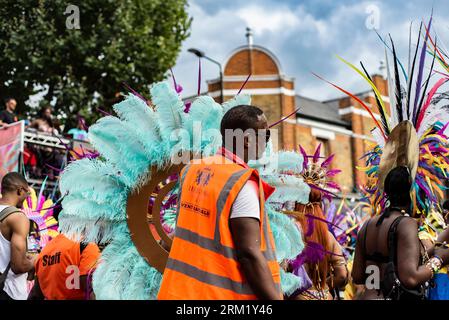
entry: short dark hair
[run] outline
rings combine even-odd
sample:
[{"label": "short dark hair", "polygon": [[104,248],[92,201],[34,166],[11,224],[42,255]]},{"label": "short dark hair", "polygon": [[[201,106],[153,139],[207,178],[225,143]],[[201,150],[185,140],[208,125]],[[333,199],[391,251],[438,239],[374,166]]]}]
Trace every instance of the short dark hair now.
[{"label": "short dark hair", "polygon": [[27,181],[20,173],[16,172],[10,172],[4,176],[1,182],[1,190],[2,194],[10,192],[14,192],[16,191],[18,187],[23,186],[23,187],[28,186],[28,182]]},{"label": "short dark hair", "polygon": [[222,119],[220,127],[220,131],[223,137],[225,136],[225,130],[228,129],[237,130],[235,129],[240,129],[244,131],[248,129],[253,129],[258,121],[260,121],[260,116],[264,113],[261,109],[257,107],[249,105],[240,105],[232,108],[225,113]]},{"label": "short dark hair", "polygon": [[15,98],[11,97],[6,97],[4,100],[4,102],[5,104],[12,100],[15,100]]},{"label": "short dark hair", "polygon": [[412,186],[412,180],[409,169],[404,166],[398,166],[390,171],[387,176],[385,180],[384,186],[384,190],[389,200],[391,205],[396,206],[408,206],[411,204],[410,193]]}]

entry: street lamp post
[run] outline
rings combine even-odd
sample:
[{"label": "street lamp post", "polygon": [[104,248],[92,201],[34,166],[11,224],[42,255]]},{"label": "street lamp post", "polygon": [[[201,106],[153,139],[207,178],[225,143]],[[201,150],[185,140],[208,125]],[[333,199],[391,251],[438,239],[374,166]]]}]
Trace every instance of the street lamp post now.
[{"label": "street lamp post", "polygon": [[208,60],[217,65],[218,65],[220,72],[220,102],[222,103],[224,102],[223,85],[223,76],[222,65],[217,61],[205,55],[206,54],[202,51],[194,48],[190,48],[189,50],[188,48],[188,52],[192,53],[198,57],[199,58],[204,58]]}]

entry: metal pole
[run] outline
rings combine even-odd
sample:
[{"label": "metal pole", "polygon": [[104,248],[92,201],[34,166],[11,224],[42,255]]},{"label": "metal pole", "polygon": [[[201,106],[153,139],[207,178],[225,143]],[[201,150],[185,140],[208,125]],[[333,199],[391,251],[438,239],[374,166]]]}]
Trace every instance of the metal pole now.
[{"label": "metal pole", "polygon": [[223,77],[223,73],[221,69],[221,66],[220,69],[220,82],[221,96],[220,94],[221,98],[221,103],[225,102],[224,101],[224,86]]},{"label": "metal pole", "polygon": [[203,57],[208,60],[215,64],[219,67],[220,73],[220,102],[223,103],[224,101],[224,86],[223,73],[222,66],[219,62],[204,55]]}]

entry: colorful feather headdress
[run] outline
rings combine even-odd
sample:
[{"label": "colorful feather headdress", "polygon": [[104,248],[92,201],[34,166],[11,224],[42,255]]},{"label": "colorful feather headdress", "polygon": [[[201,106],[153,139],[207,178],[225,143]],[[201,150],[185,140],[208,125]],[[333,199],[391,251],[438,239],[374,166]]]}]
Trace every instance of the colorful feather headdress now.
[{"label": "colorful feather headdress", "polygon": [[[446,130],[449,120],[448,106],[443,103],[447,98],[447,94],[437,92],[449,79],[448,75],[440,73],[434,70],[434,66],[437,56],[444,62],[434,41],[430,36],[431,19],[425,28],[427,31],[423,34],[423,23],[421,23],[417,44],[407,72],[398,58],[394,44],[390,36],[391,47],[384,41],[386,48],[392,52],[393,76],[390,69],[390,62],[386,53],[386,59],[389,100],[388,104],[384,103],[384,98],[373,82],[365,67],[361,64],[363,71],[341,58],[340,59],[364,78],[373,90],[377,104],[380,120],[376,118],[368,105],[355,95],[329,82],[333,86],[358,101],[370,114],[376,126],[371,132],[377,144],[372,145],[372,149],[362,157],[366,163],[365,167],[361,169],[368,175],[368,184],[362,189],[373,205],[373,213],[378,214],[384,210],[386,200],[383,192],[379,185],[379,167],[384,148],[393,129],[401,122],[407,120],[411,122],[418,138],[419,153],[417,173],[412,188],[412,194],[414,215],[426,217],[432,209],[438,208],[445,189],[444,182],[447,178],[449,167],[449,145]],[[429,47],[433,48],[431,64],[427,73],[425,72],[426,56]],[[431,86],[432,77],[436,78]],[[411,55],[411,45],[409,50]],[[421,37],[423,42],[421,46]]]},{"label": "colorful feather headdress", "polygon": [[46,198],[43,194],[43,190],[45,190],[45,179],[37,196],[35,189],[31,189],[31,195],[24,201],[22,210],[27,216],[31,220],[38,226],[34,238],[37,248],[28,248],[39,251],[46,246],[47,243],[58,235],[58,223],[53,215],[53,211],[56,205],[50,198]]},{"label": "colorful feather headdress", "polygon": [[364,209],[370,206],[367,202],[357,202],[355,206],[350,204],[347,198],[343,198],[338,206],[335,202],[325,203],[324,207],[325,217],[330,223],[329,225],[329,230],[333,235],[339,244],[340,244],[347,259],[350,259],[355,250],[355,246],[358,232],[363,224],[370,216],[364,214]]},{"label": "colorful feather headdress", "polygon": [[330,169],[330,165],[334,158],[334,154],[332,154],[321,162],[322,158],[320,157],[321,147],[321,142],[315,150],[314,155],[307,155],[303,147],[299,146],[301,152],[304,158],[304,168],[301,174],[304,180],[310,187],[318,190],[322,193],[324,198],[330,200],[335,196],[334,192],[342,190],[338,184],[330,179],[342,171],[339,169]]}]

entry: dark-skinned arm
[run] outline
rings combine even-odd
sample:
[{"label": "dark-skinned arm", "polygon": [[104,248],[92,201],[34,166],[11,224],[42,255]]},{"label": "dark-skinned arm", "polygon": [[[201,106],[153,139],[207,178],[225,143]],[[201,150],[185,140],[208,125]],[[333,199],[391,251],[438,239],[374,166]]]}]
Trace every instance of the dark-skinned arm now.
[{"label": "dark-skinned arm", "polygon": [[417,222],[412,218],[407,218],[402,220],[398,226],[397,233],[398,238],[397,247],[397,266],[399,279],[406,288],[413,289],[431,279],[432,275],[432,271],[427,267],[423,265],[420,265],[421,247],[417,234],[418,226]]},{"label": "dark-skinned arm", "polygon": [[[449,263],[449,250],[447,247],[443,246],[439,246],[434,248],[434,254],[440,257],[443,261],[443,265],[448,265]],[[444,242],[449,243],[449,228],[445,229],[447,230],[442,231],[439,235],[437,239],[437,242],[442,243]]]},{"label": "dark-skinned arm", "polygon": [[442,242],[440,243],[444,242],[449,243],[449,228],[446,229],[439,234],[438,237],[437,242]]},{"label": "dark-skinned arm", "polygon": [[267,262],[260,249],[261,244],[260,233],[260,225],[258,220],[253,218],[242,218],[244,217],[230,219],[230,227],[239,262],[243,273],[250,286],[258,298],[264,300],[280,300],[281,296],[276,288],[272,275]]},{"label": "dark-skinned arm", "polygon": [[365,285],[366,275],[366,267],[365,254],[363,246],[367,223],[365,223],[359,233],[358,231],[355,251],[352,271],[351,275],[353,280],[353,283],[359,285]]},{"label": "dark-skinned arm", "polygon": [[332,252],[335,254],[330,257],[330,262],[334,270],[333,275],[333,280],[330,276],[327,283],[330,288],[333,283],[333,289],[344,289],[348,281],[348,270],[346,264],[346,260],[344,256],[343,257],[343,252],[340,245],[332,234],[329,231],[329,237],[332,244]]},{"label": "dark-skinned arm", "polygon": [[8,218],[8,222],[11,228],[12,232],[10,244],[11,246],[11,270],[16,274],[21,274],[31,272],[34,268],[34,262],[35,258],[29,258],[27,255],[27,238],[29,230],[30,224],[28,218],[21,214],[13,214]]}]

